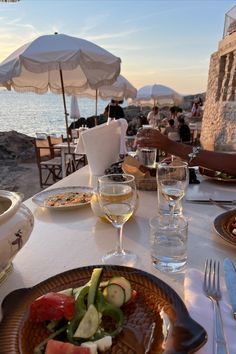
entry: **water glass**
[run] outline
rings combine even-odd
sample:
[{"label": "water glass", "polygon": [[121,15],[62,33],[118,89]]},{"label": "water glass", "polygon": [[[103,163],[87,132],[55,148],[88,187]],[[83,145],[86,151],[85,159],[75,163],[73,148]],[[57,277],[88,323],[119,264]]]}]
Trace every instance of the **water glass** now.
[{"label": "water glass", "polygon": [[157,150],[154,148],[145,147],[143,148],[139,148],[137,151],[137,156],[140,163],[145,166],[151,168],[155,168],[156,166],[156,162]]},{"label": "water glass", "polygon": [[187,249],[188,227],[188,223],[184,217],[180,216],[174,216],[174,223],[170,222],[170,215],[159,215],[150,219],[149,223],[150,227],[150,243],[151,259],[154,267],[161,271],[168,272],[176,272],[181,271],[185,268],[187,261]]}]

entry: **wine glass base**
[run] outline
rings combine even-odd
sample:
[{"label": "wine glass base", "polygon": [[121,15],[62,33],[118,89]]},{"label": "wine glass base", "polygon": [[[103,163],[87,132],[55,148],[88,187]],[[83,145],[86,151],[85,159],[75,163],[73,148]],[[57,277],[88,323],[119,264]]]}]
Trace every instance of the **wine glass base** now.
[{"label": "wine glass base", "polygon": [[102,257],[102,262],[105,264],[116,265],[127,266],[131,267],[135,265],[138,259],[138,256],[135,254],[129,251],[124,250],[121,252],[113,251],[109,252]]}]

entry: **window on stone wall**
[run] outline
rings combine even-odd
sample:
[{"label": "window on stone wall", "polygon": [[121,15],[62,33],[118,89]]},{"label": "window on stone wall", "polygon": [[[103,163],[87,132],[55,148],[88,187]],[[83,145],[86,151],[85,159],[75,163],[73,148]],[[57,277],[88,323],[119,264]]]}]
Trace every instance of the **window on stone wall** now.
[{"label": "window on stone wall", "polygon": [[224,28],[223,38],[227,36],[228,35],[233,34],[231,33],[236,32],[236,5],[228,11],[225,15],[225,19]]}]

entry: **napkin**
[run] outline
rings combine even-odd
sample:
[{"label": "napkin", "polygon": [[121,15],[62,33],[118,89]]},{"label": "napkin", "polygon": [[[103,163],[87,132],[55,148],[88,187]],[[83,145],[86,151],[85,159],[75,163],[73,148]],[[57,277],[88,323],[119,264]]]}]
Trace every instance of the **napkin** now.
[{"label": "napkin", "polygon": [[120,152],[119,154],[124,156],[127,155],[126,138],[125,140],[126,135],[127,127],[128,129],[128,124],[126,120],[122,118],[118,119],[118,121],[120,127],[121,134],[120,137]]},{"label": "napkin", "polygon": [[[119,120],[112,120],[109,125],[105,124],[102,124],[88,130],[81,132],[78,143],[76,147],[75,153],[80,154],[86,154],[91,174],[95,176],[103,175],[106,168],[107,168],[114,162],[118,161],[121,147],[121,145],[124,150],[123,144],[125,143],[124,124],[119,122]],[[121,144],[121,134],[123,137],[123,141]]]},{"label": "napkin", "polygon": [[[208,340],[206,344],[196,353],[201,354],[213,354],[213,307],[211,301],[204,294],[202,289],[203,279],[203,273],[197,270],[193,269],[189,269],[186,273],[184,285],[185,303],[187,307],[192,318],[196,320],[200,324],[204,327],[207,332],[208,336]],[[221,279],[221,284],[222,298],[220,302],[220,306],[224,325],[224,328],[228,344],[230,354],[236,354],[236,343],[235,339],[236,331],[236,322],[233,318],[232,311],[229,300],[224,281],[224,279]]]}]

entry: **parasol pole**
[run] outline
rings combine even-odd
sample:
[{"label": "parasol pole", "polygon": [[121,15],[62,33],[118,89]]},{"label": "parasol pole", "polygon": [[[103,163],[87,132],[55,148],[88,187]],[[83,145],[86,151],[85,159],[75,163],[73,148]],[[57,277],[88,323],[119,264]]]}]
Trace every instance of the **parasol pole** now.
[{"label": "parasol pole", "polygon": [[68,127],[68,116],[69,114],[67,112],[65,96],[64,84],[62,71],[60,66],[60,76],[62,92],[63,99],[64,111],[65,116],[66,130],[67,139],[68,147],[68,151],[70,154],[70,143]]},{"label": "parasol pole", "polygon": [[95,127],[97,124],[97,113],[98,99],[98,91],[96,88],[96,94],[95,92],[96,96],[95,111],[95,117],[96,115],[95,120]]}]

